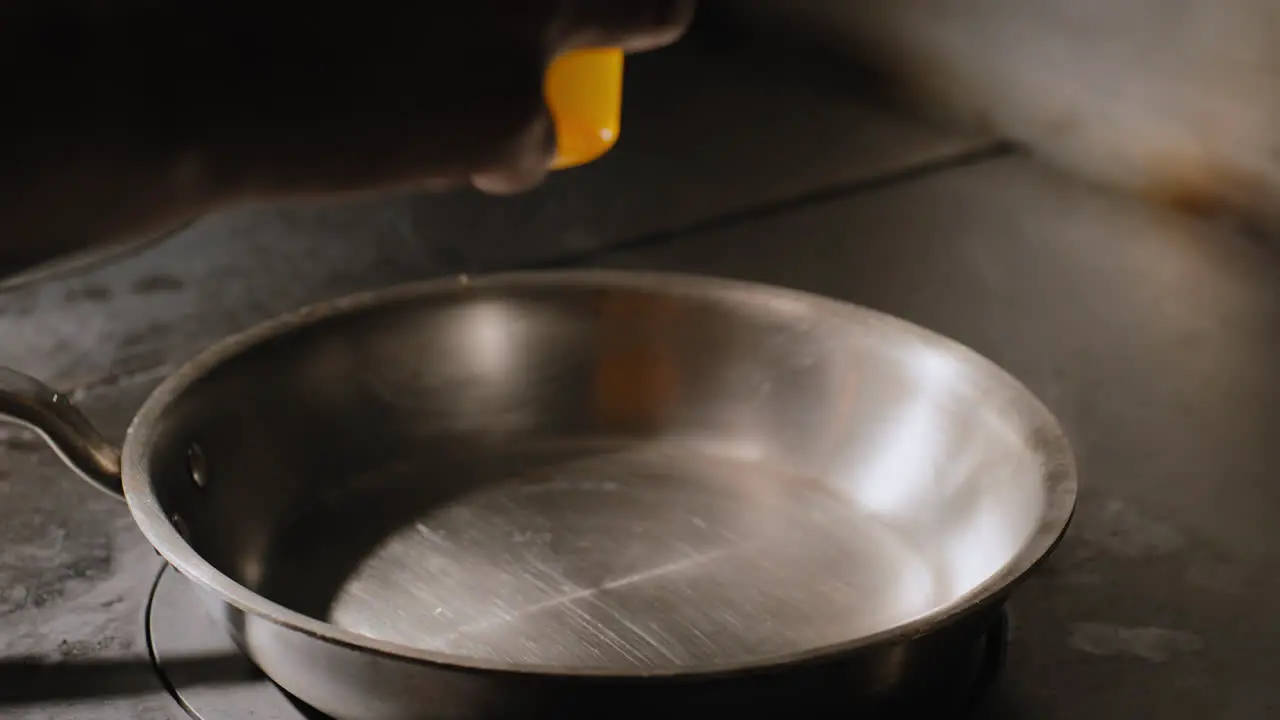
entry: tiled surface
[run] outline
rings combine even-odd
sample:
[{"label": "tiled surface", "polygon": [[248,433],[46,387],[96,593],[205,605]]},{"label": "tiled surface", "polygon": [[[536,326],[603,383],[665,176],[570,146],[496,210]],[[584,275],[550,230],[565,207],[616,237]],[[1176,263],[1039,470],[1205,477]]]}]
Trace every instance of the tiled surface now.
[{"label": "tiled surface", "polygon": [[819,84],[688,45],[636,59],[628,73],[626,124],[618,149],[598,163],[554,177],[545,188],[518,199],[494,199],[471,193],[393,199],[341,207],[242,210],[207,219],[133,259],[68,279],[0,294],[0,363],[37,372],[67,388],[109,377],[149,370],[185,357],[219,337],[300,305],[356,291],[439,274],[508,266],[613,245],[653,233],[674,230],[729,213],[901,172],[987,147],[986,141],[949,136],[854,99],[843,88]]}]

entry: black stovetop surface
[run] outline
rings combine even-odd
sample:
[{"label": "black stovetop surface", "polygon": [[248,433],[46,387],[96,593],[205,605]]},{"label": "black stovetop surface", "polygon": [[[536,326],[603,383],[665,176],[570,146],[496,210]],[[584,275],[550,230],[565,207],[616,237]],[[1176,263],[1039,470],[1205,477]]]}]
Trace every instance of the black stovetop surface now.
[{"label": "black stovetop surface", "polygon": [[[1280,253],[1272,246],[1213,223],[1189,220],[1072,180],[980,138],[947,136],[832,87],[680,48],[634,62],[623,141],[605,161],[558,176],[531,196],[495,202],[472,196],[408,197],[334,208],[249,209],[203,220],[167,242],[113,265],[0,294],[0,362],[44,377],[72,394],[107,435],[118,440],[147,392],[179,361],[218,337],[303,303],[418,278],[552,262],[718,274],[780,284],[850,300],[901,316],[967,343],[1019,377],[1060,417],[1079,454],[1082,491],[1074,525],[1054,557],[1018,590],[1009,662],[983,720],[1031,720],[1267,720],[1280,716],[1280,625],[1273,621],[1280,594],[1280,443]],[[149,660],[145,617],[159,562],[121,505],[81,485],[31,435],[0,427],[0,720],[181,720],[183,714]],[[237,656],[189,658],[199,681],[183,691],[221,693],[254,685]],[[234,717],[278,720],[255,708]]]}]

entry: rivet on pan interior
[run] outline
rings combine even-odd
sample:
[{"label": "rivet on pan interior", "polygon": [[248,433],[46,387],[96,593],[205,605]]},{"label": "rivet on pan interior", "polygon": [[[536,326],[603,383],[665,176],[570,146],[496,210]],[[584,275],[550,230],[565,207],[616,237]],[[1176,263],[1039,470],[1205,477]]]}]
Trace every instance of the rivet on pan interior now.
[{"label": "rivet on pan interior", "polygon": [[170,517],[171,524],[177,533],[186,541],[190,541],[190,533],[187,525],[180,515],[175,514]]},{"label": "rivet on pan interior", "polygon": [[192,481],[200,488],[205,488],[208,483],[208,474],[207,461],[204,453],[199,445],[193,443],[189,448],[187,454],[188,468]]}]

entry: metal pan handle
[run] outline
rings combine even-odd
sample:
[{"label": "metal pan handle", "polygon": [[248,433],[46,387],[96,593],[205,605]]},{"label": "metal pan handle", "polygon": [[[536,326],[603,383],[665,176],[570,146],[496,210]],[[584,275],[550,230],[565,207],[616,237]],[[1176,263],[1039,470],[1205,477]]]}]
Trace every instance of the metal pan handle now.
[{"label": "metal pan handle", "polygon": [[83,414],[62,394],[55,391],[36,379],[11,369],[0,367],[0,420],[6,419],[33,430],[43,437],[67,465],[92,485],[118,499],[124,499],[121,475],[121,454],[118,448],[103,437]]}]

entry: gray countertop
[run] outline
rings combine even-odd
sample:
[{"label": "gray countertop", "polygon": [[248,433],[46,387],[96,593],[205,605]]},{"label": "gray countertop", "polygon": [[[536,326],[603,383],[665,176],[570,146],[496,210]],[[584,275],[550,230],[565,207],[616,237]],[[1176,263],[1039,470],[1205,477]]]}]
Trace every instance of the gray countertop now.
[{"label": "gray countertop", "polygon": [[[951,137],[857,100],[837,87],[814,86],[685,48],[637,62],[630,80],[626,140],[606,162],[561,176],[532,196],[506,202],[469,196],[397,199],[340,208],[248,209],[201,221],[171,241],[110,266],[0,295],[0,360],[71,389],[93,419],[117,440],[147,391],[174,365],[216,337],[305,302],[429,275],[552,262],[684,270],[742,277],[806,289],[883,309],[955,337],[986,354],[1026,382],[1062,419],[1079,453],[1083,488],[1076,522],[1059,552],[1015,597],[1011,659],[992,717],[1046,720],[1161,718],[1262,720],[1280,712],[1280,632],[1271,610],[1280,599],[1280,491],[1280,449],[1270,432],[1280,421],[1280,249],[1221,227],[1177,217],[1069,180],[981,139]],[[159,562],[119,504],[80,484],[30,434],[0,427],[0,719],[176,720],[184,715],[151,671],[141,617]],[[670,82],[673,73],[700,75],[697,87]]]}]

